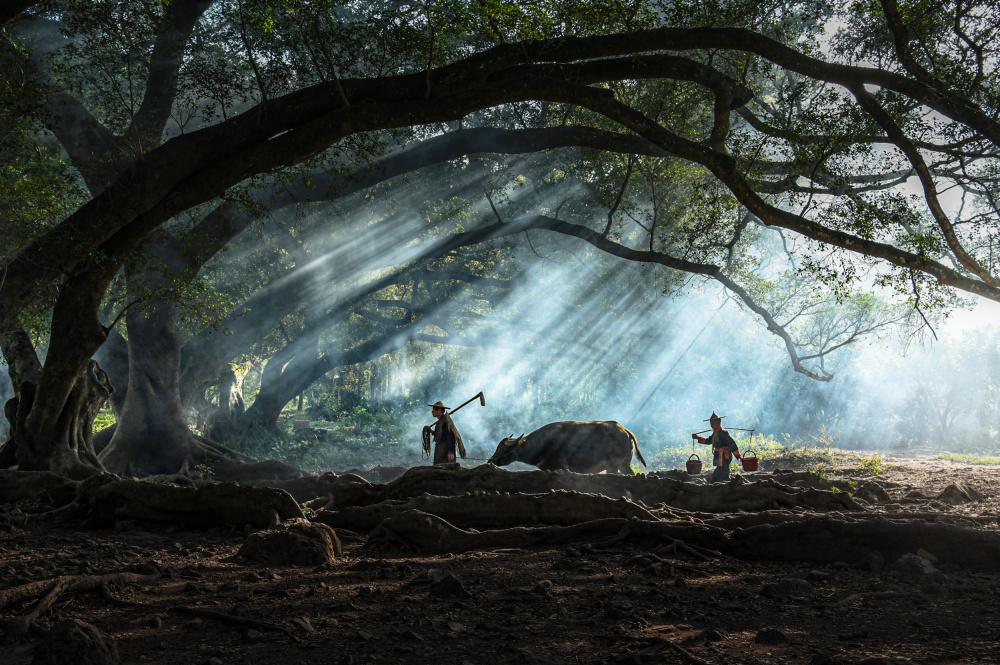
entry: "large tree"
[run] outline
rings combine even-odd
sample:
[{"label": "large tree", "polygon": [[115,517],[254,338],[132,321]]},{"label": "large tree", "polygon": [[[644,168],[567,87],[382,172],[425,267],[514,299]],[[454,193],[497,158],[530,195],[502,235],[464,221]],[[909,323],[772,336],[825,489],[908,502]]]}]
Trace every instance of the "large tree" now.
[{"label": "large tree", "polygon": [[[574,119],[596,129],[624,129],[670,159],[689,163],[713,182],[684,233],[699,232],[709,241],[687,256],[675,256],[671,224],[648,224],[648,248],[635,250],[612,235],[618,205],[611,203],[604,227],[566,221],[544,208],[480,231],[483,237],[536,227],[580,237],[609,252],[719,279],[780,333],[782,327],[724,261],[751,218],[805,240],[804,268],[845,288],[863,264],[876,265],[880,283],[908,294],[914,309],[941,302],[941,287],[1000,300],[991,257],[994,226],[992,160],[997,143],[993,6],[905,6],[886,0],[877,6],[743,3],[650,5],[611,2],[595,13],[557,3],[517,7],[502,5],[289,5],[276,9],[253,3],[178,2],[150,14],[107,2],[95,12],[62,11],[21,22],[17,34],[48,92],[47,121],[91,191],[89,201],[9,254],[0,301],[0,322],[9,330],[52,284],[60,284],[52,304],[50,334],[37,381],[22,382],[15,437],[20,466],[83,474],[92,469],[87,414],[101,398],[101,372],[88,361],[109,334],[98,313],[106,287],[147,238],[166,223],[261,175],[337,161],[346,153],[378,152],[377,131],[394,130],[399,141],[485,109],[507,106],[534,115],[539,129]],[[952,182],[964,187],[979,208],[954,220],[938,192]],[[97,76],[65,86],[57,75],[68,58],[91,63]],[[883,185],[911,176],[923,191],[920,205]],[[821,38],[817,27],[833,19],[845,28],[831,39]],[[162,355],[150,363],[176,362]]]}]

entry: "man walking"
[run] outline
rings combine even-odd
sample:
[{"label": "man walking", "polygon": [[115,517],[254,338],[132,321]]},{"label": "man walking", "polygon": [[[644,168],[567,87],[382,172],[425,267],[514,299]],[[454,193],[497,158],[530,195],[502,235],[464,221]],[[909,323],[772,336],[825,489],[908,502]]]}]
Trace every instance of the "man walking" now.
[{"label": "man walking", "polygon": [[730,466],[733,455],[738,459],[742,458],[736,443],[727,430],[722,428],[721,421],[725,416],[718,416],[714,411],[708,421],[712,429],[712,434],[708,437],[702,437],[697,434],[692,434],[692,438],[701,444],[711,445],[713,452],[713,463],[715,468],[710,482],[727,482],[730,477]]},{"label": "man walking", "polygon": [[432,433],[435,444],[433,458],[433,465],[455,462],[457,453],[464,459],[467,455],[462,438],[450,415],[446,413],[448,407],[439,401],[432,405],[427,405],[432,408],[432,416],[437,418]]}]

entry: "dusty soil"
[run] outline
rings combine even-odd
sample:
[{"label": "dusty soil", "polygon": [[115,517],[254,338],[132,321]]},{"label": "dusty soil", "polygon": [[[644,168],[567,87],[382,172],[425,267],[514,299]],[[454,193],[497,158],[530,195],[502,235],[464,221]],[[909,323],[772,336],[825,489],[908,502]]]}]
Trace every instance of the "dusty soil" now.
[{"label": "dusty soil", "polygon": [[[891,571],[836,564],[756,563],[724,558],[707,561],[629,545],[598,550],[586,545],[542,550],[503,549],[442,556],[389,556],[363,550],[364,535],[339,531],[345,553],[332,565],[318,568],[249,566],[233,558],[245,535],[234,531],[149,530],[123,523],[119,531],[90,531],[31,524],[7,526],[0,536],[0,590],[61,575],[114,573],[139,564],[152,564],[164,573],[156,582],[64,596],[39,624],[42,633],[58,618],[72,616],[97,626],[117,641],[123,663],[227,664],[234,663],[342,664],[376,662],[444,665],[511,663],[856,663],[870,658],[905,659],[920,663],[996,663],[1000,657],[997,603],[1000,598],[1000,575],[975,573],[942,563],[934,583],[920,582]],[[943,461],[908,460],[891,463],[878,478],[893,500],[871,510],[887,514],[938,512],[943,518],[966,517],[979,528],[996,529],[1000,513],[1000,467],[973,466]],[[954,506],[932,499],[955,480],[965,481],[987,497],[986,501]],[[0,664],[30,663],[39,633],[26,642],[0,646]],[[461,583],[452,589],[467,597],[446,597],[436,583],[450,574]],[[4,619],[28,612],[35,600],[4,608]],[[31,506],[5,506],[2,514],[12,518]],[[639,557],[651,550],[660,560]]]}]

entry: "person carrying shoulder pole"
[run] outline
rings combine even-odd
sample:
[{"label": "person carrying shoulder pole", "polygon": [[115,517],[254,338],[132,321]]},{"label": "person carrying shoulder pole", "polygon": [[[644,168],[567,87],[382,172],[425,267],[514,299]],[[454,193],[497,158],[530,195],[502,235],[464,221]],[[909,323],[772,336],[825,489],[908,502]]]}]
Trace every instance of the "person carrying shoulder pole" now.
[{"label": "person carrying shoulder pole", "polygon": [[714,411],[708,420],[713,432],[707,437],[702,437],[697,434],[692,434],[692,438],[701,444],[711,445],[713,452],[713,462],[715,469],[711,478],[710,482],[727,482],[730,477],[730,466],[733,455],[738,459],[742,458],[736,443],[727,430],[722,427],[721,420],[726,416],[718,416]]},{"label": "person carrying shoulder pole", "polygon": [[439,401],[432,405],[427,405],[432,408],[432,416],[437,419],[432,431],[433,438],[435,442],[433,461],[434,465],[455,462],[457,453],[464,459],[467,455],[462,438],[450,415],[446,413],[448,407]]}]

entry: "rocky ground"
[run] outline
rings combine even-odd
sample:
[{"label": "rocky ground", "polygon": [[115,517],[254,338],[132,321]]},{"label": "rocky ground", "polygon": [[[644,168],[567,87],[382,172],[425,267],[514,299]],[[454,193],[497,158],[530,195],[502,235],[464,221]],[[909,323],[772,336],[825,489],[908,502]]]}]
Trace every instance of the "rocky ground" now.
[{"label": "rocky ground", "polygon": [[[118,530],[78,530],[76,526],[36,524],[19,518],[33,509],[29,503],[3,507],[4,532],[0,536],[0,590],[67,575],[97,576],[129,570],[151,576],[140,582],[113,583],[60,596],[25,639],[0,646],[0,664],[30,663],[47,645],[44,635],[60,619],[72,617],[97,627],[117,649],[121,663],[199,664],[274,663],[333,665],[340,663],[426,663],[436,665],[519,663],[869,663],[991,663],[1000,659],[1000,634],[996,619],[1000,575],[934,562],[934,552],[915,552],[900,562],[869,559],[865,564],[746,561],[723,556],[708,558],[666,546],[643,546],[627,542],[526,549],[510,548],[431,556],[366,550],[365,535],[338,529],[343,552],[332,564],[289,566],[250,564],[235,556],[246,536],[235,529],[188,530],[121,523]],[[961,523],[995,532],[1000,514],[1000,467],[973,466],[944,461],[889,461],[875,479],[889,496],[867,508],[891,520],[904,516]],[[4,620],[23,616],[37,603],[37,597],[3,606]],[[851,482],[851,468],[831,468],[820,474],[824,482]],[[970,498],[936,498],[957,480],[965,482]]]}]

